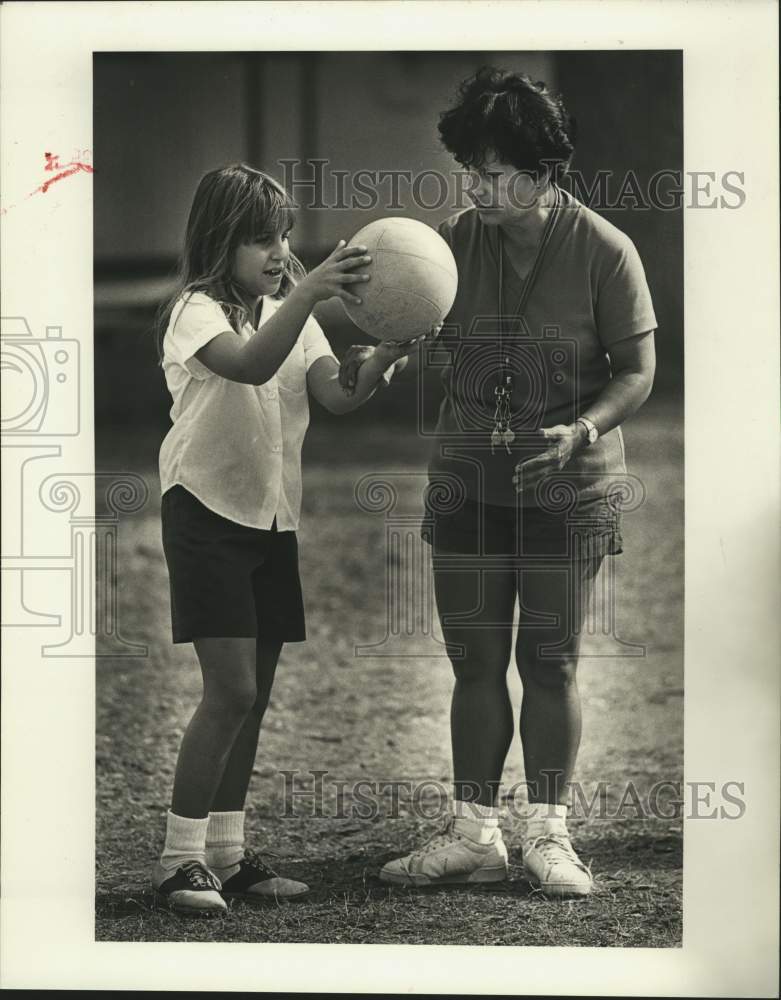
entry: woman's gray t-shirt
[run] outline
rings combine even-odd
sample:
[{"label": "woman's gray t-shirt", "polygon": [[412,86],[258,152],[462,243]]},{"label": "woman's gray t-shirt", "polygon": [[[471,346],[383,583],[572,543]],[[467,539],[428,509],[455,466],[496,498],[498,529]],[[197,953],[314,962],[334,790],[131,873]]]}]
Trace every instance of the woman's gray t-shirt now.
[{"label": "woman's gray t-shirt", "polygon": [[[519,502],[512,481],[516,463],[544,448],[530,431],[573,422],[600,394],[612,376],[607,352],[615,343],[656,329],[656,320],[642,263],[630,238],[562,189],[549,240],[520,318],[512,319],[525,285],[506,261],[503,268],[503,304],[498,303],[499,237],[495,226],[485,226],[474,208],[447,219],[438,229],[455,256],[459,274],[458,294],[438,340],[437,351],[445,394],[440,408],[429,471],[432,482],[443,474],[459,478],[468,499],[513,507]],[[617,427],[578,454],[561,472],[551,476],[533,496],[522,495],[523,506],[549,506],[548,496],[576,492],[579,503],[605,498],[626,475],[622,434]],[[490,438],[502,356],[508,358],[513,376],[511,427],[516,435],[509,454],[503,445],[491,451]],[[498,334],[498,315],[505,317],[501,343]]]}]

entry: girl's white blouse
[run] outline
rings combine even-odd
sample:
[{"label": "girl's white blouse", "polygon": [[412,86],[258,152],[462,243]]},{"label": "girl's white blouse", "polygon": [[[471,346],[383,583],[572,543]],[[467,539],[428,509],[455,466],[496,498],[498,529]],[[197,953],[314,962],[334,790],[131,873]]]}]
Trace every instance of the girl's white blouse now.
[{"label": "girl's white blouse", "polygon": [[[218,303],[207,294],[196,292],[175,303],[163,343],[163,370],[173,403],[170,413],[173,424],[161,445],[159,460],[161,494],[179,483],[214,512],[239,524],[269,530],[276,516],[278,531],[298,529],[301,501],[301,449],[309,418],[306,372],[321,356],[335,357],[321,328],[313,316],[308,318],[297,341],[276,375],[260,387],[231,381],[211,372],[194,355],[215,336],[232,329]],[[246,323],[241,337],[263,336],[263,325],[282,303],[264,296],[258,332]]]}]

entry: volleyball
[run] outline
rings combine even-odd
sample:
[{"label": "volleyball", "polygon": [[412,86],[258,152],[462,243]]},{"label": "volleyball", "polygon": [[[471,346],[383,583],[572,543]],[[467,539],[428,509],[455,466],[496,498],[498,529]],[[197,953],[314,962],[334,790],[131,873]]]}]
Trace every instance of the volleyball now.
[{"label": "volleyball", "polygon": [[402,217],[391,217],[372,222],[357,232],[349,242],[350,246],[365,245],[373,261],[364,267],[354,269],[353,274],[368,273],[372,280],[356,287],[363,304],[343,303],[350,319],[362,330],[375,339],[403,341],[428,332],[445,318],[455,300],[458,278],[456,263],[448,245],[436,231],[422,222]]}]

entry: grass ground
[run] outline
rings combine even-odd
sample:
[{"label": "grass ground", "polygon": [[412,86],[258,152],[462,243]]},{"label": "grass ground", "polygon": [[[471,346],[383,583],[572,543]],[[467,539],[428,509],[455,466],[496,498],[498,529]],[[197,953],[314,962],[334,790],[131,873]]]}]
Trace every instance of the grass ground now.
[{"label": "grass ground", "polygon": [[[300,904],[259,906],[235,901],[224,918],[204,922],[175,916],[156,901],[148,886],[149,867],[159,852],[179,741],[199,695],[199,673],[191,646],[171,645],[167,577],[159,539],[155,442],[113,439],[98,452],[98,469],[127,468],[145,475],[153,491],[148,506],[122,523],[119,562],[120,623],[124,638],[149,645],[147,658],[98,659],[97,757],[96,938],[105,941],[246,941],[671,947],[681,944],[682,841],[679,819],[640,818],[633,802],[645,803],[655,782],[682,779],[683,519],[682,413],[677,405],[652,401],[625,429],[629,466],[647,484],[647,502],[625,521],[625,553],[614,561],[617,580],[617,634],[627,641],[646,644],[646,657],[620,657],[610,636],[587,636],[580,672],[585,732],[576,776],[589,796],[604,782],[598,798],[608,817],[575,817],[571,823],[576,846],[596,875],[595,892],[586,901],[555,903],[532,891],[521,877],[519,829],[509,802],[502,820],[513,875],[508,883],[472,890],[390,890],[375,878],[380,865],[436,831],[441,794],[450,780],[448,720],[451,671],[434,634],[399,637],[390,657],[356,657],[354,646],[382,641],[386,616],[385,522],[382,514],[359,511],[352,490],[366,472],[420,471],[421,450],[411,435],[392,433],[351,420],[347,446],[334,451],[334,426],[312,428],[305,453],[304,510],[299,535],[309,640],[284,650],[248,797],[248,827],[254,846],[271,851],[274,866],[313,885],[312,896]],[[389,794],[373,797],[374,814],[361,821],[350,810],[360,802],[347,796],[339,819],[331,781],[353,783],[363,779],[433,782],[415,803],[402,793],[394,816]],[[304,779],[313,768],[326,772],[325,816],[312,818],[301,799],[286,819],[282,770],[297,770]],[[402,476],[397,513],[414,515],[419,508],[422,478]],[[517,735],[508,758],[505,788],[524,779]],[[521,686],[512,672],[509,687],[515,706],[520,702]],[[630,780],[638,797],[627,799],[623,784]]]}]

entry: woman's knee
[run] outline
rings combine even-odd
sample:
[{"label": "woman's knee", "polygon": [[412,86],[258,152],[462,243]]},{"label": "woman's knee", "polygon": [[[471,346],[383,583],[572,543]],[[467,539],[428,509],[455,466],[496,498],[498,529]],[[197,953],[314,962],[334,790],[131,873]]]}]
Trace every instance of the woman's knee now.
[{"label": "woman's knee", "polygon": [[533,685],[548,689],[565,689],[576,682],[577,657],[572,653],[551,651],[546,654],[540,647],[529,648],[521,646],[517,651],[518,668],[523,685]]},{"label": "woman's knee", "polygon": [[460,650],[448,646],[448,653],[456,681],[461,684],[490,684],[503,683],[505,679],[510,660],[510,651],[496,647],[476,647],[462,646]]}]

